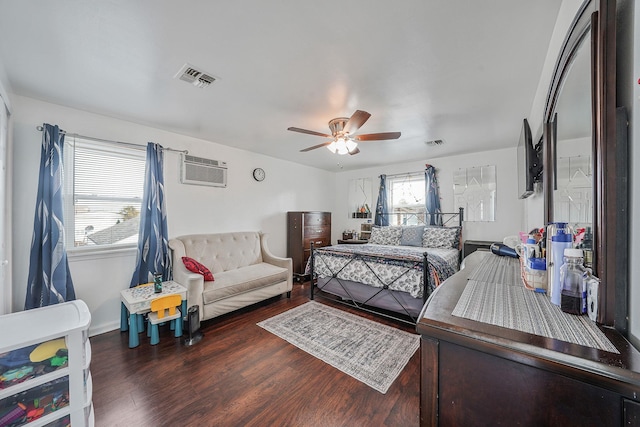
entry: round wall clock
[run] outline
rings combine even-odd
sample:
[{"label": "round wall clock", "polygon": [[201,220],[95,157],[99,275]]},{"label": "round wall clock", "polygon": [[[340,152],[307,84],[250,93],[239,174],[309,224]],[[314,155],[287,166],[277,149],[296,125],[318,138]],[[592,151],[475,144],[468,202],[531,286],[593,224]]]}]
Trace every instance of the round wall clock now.
[{"label": "round wall clock", "polygon": [[261,168],[257,168],[253,170],[253,178],[257,181],[262,181],[264,180],[266,176],[265,171]]}]

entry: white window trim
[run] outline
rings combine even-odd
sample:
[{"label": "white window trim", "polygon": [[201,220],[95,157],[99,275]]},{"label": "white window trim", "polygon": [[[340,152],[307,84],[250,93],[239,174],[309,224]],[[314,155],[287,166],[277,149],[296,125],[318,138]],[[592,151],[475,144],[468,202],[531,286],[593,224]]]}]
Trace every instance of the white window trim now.
[{"label": "white window trim", "polygon": [[137,245],[131,244],[127,245],[94,246],[90,247],[67,248],[67,257],[70,262],[110,258],[135,256],[137,253]]}]

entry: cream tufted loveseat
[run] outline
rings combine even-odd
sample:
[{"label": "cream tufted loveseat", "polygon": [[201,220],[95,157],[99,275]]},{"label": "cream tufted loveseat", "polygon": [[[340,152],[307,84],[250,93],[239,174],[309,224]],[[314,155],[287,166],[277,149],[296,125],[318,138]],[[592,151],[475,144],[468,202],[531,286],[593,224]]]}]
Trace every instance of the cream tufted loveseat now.
[{"label": "cream tufted loveseat", "polygon": [[[228,233],[187,235],[174,238],[169,241],[169,246],[172,251],[173,273],[173,280],[188,288],[188,306],[199,305],[200,320],[206,320],[284,293],[289,297],[292,289],[292,259],[273,256],[267,248],[265,235],[258,232],[232,232]],[[207,267],[213,274],[215,281],[205,281],[203,275],[186,270],[182,260],[184,256],[192,258]]]}]

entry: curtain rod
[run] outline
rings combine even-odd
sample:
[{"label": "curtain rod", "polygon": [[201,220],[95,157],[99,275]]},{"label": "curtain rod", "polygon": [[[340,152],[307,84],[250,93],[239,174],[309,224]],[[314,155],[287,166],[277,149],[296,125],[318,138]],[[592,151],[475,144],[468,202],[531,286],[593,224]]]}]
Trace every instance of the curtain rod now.
[{"label": "curtain rod", "polygon": [[[390,177],[407,176],[415,175],[424,174],[424,171],[416,171],[414,172],[409,172],[393,174],[386,174],[387,179],[388,178]],[[380,174],[379,178],[381,176]]]},{"label": "curtain rod", "polygon": [[[68,136],[80,138],[95,141],[129,146],[133,148],[142,150],[147,149],[145,145],[133,143],[111,140],[104,139],[92,137],[87,136],[73,133],[69,133],[62,129],[60,129],[60,132]],[[188,154],[188,150],[181,150],[175,149],[168,147],[162,147],[163,150]],[[43,131],[43,126],[36,126],[37,131]]]}]

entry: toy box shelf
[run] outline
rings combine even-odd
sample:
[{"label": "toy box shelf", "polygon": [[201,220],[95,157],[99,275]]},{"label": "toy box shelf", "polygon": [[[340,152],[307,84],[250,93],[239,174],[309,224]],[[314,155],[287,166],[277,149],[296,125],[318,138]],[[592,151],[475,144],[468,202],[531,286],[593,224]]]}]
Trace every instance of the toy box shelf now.
[{"label": "toy box shelf", "polygon": [[93,426],[92,381],[90,372],[91,350],[87,332],[90,324],[91,316],[86,304],[80,300],[0,316],[0,328],[3,332],[3,339],[0,345],[0,425],[26,425],[30,427],[66,425],[79,426]]}]

